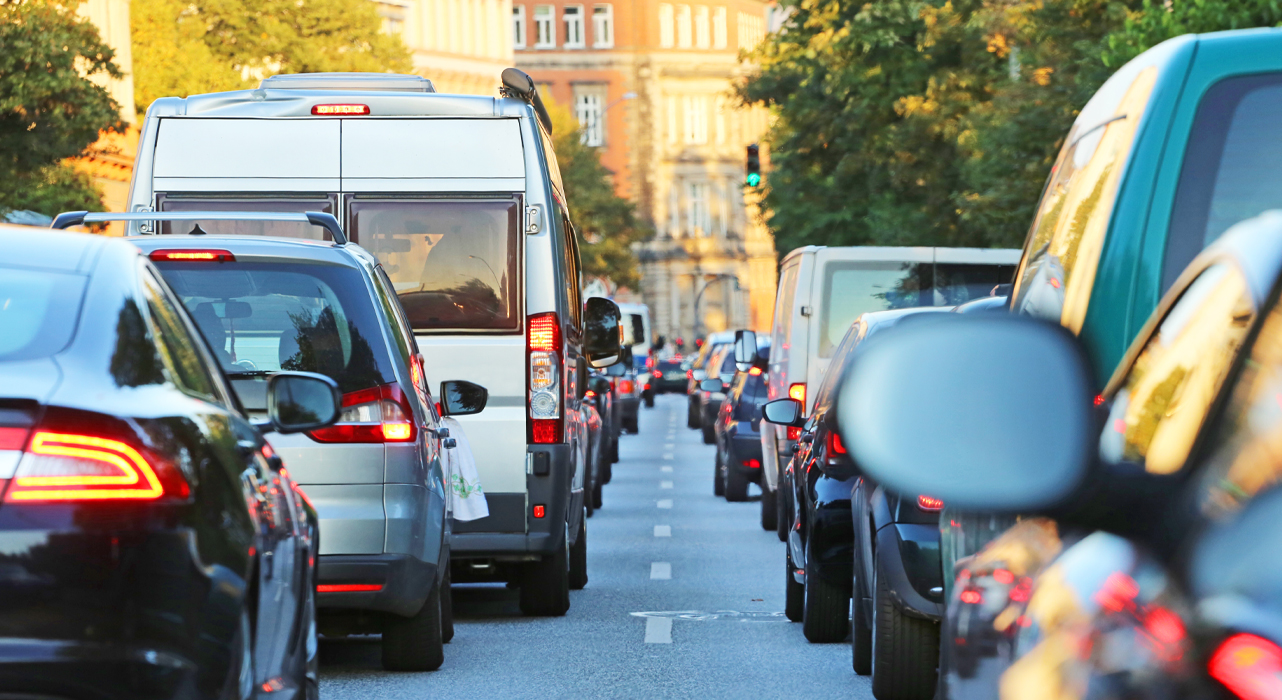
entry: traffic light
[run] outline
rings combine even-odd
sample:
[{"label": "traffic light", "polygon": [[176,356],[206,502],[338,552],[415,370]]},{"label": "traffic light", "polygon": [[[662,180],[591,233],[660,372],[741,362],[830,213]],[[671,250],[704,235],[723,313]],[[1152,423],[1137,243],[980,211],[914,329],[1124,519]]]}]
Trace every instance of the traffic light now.
[{"label": "traffic light", "polygon": [[751,144],[747,146],[746,171],[746,176],[745,181],[747,186],[752,187],[757,187],[761,182],[760,165],[759,148],[758,144]]}]

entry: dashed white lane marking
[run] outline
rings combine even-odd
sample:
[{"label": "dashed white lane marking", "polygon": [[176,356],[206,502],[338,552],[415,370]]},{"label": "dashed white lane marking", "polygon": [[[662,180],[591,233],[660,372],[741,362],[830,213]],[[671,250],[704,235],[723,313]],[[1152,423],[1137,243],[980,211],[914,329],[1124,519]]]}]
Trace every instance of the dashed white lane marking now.
[{"label": "dashed white lane marking", "polygon": [[673,499],[662,499],[657,502],[657,507],[660,509],[673,509]]},{"label": "dashed white lane marking", "polygon": [[663,460],[672,460],[675,456],[671,453],[665,453],[661,456]]},{"label": "dashed white lane marking", "polygon": [[660,466],[660,471],[664,473],[672,473],[673,471],[673,467],[671,466],[662,466],[661,468]]},{"label": "dashed white lane marking", "polygon": [[646,621],[646,629],[644,642],[648,644],[672,644],[672,618],[649,617]]},{"label": "dashed white lane marking", "polygon": [[654,525],[654,537],[672,537],[671,525]]},{"label": "dashed white lane marking", "polygon": [[652,562],[650,578],[653,580],[671,580],[671,564],[667,562]]},{"label": "dashed white lane marking", "polygon": [[660,482],[660,489],[673,489],[673,481],[669,481],[665,480]]},{"label": "dashed white lane marking", "polygon": [[668,443],[664,445],[664,449],[674,449],[675,445],[672,443]]}]

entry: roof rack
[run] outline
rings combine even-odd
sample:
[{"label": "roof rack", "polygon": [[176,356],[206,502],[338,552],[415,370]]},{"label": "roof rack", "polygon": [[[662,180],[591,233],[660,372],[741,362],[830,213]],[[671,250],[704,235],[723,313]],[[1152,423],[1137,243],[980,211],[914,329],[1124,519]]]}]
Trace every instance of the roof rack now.
[{"label": "roof rack", "polygon": [[262,80],[259,89],[337,90],[358,91],[383,91],[436,93],[434,86],[430,79],[413,74],[338,72],[334,73],[312,73],[275,75]]},{"label": "roof rack", "polygon": [[549,115],[540,97],[534,80],[526,73],[516,68],[508,68],[503,70],[501,76],[502,84],[500,91],[500,96],[520,99],[532,105],[539,120],[549,135],[553,134],[553,126]]},{"label": "roof rack", "polygon": [[349,241],[334,215],[322,212],[239,212],[217,211],[153,212],[136,212],[122,213],[74,211],[59,214],[49,227],[53,229],[62,229],[85,224],[119,221],[131,222],[170,221],[210,221],[214,220],[233,221],[260,221],[309,223],[323,228],[330,233],[336,245],[346,245]]}]

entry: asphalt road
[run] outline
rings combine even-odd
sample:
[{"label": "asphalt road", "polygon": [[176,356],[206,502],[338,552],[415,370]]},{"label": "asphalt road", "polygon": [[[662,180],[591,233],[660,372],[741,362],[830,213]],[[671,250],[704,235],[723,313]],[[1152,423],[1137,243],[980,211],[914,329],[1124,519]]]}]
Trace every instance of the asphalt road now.
[{"label": "asphalt road", "polygon": [[584,590],[571,593],[571,608],[564,618],[523,618],[518,609],[516,595],[499,584],[454,586],[456,636],[446,648],[445,666],[433,673],[387,673],[380,668],[377,637],[322,640],[321,695],[326,699],[455,698],[473,700],[508,698],[694,698],[871,697],[868,680],[852,673],[849,643],[818,645],[806,643],[799,626],[784,619],[784,550],[774,533],[760,529],[758,500],[733,505],[712,495],[713,447],[702,444],[699,433],[685,427],[685,396],[665,395],[640,416],[640,435],[624,435],[612,482],[604,488],[604,506],[588,522],[590,582]]}]

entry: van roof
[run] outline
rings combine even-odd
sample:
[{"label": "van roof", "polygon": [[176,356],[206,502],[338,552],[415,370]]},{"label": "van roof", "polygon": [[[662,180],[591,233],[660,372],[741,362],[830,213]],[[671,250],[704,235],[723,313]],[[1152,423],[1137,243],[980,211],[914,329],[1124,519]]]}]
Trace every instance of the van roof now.
[{"label": "van roof", "polygon": [[269,77],[260,82],[260,89],[292,89],[362,91],[386,91],[435,93],[434,85],[430,80],[421,76],[409,74],[342,72],[331,73],[282,74]]},{"label": "van roof", "polygon": [[186,98],[168,97],[157,99],[148,110],[147,119],[170,117],[250,117],[267,118],[300,117],[331,120],[335,116],[314,116],[311,109],[317,105],[354,103],[369,106],[369,115],[342,117],[348,119],[366,119],[382,117],[426,116],[433,117],[534,117],[533,108],[526,102],[513,98],[447,94],[419,91],[399,91],[385,88],[363,89],[323,89],[301,85],[285,88],[268,86],[264,80],[264,88],[194,95]]}]

